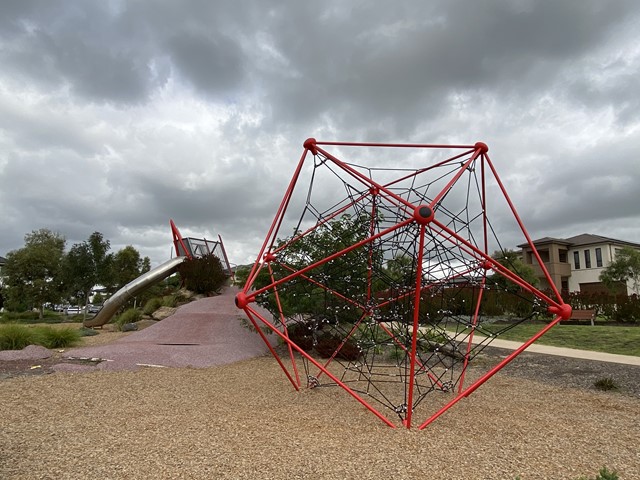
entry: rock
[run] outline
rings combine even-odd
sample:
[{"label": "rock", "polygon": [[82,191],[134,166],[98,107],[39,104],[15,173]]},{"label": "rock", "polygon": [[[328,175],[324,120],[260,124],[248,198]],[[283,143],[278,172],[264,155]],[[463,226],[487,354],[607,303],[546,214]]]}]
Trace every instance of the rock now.
[{"label": "rock", "polygon": [[45,359],[51,357],[52,353],[51,351],[44,347],[36,345],[30,345],[21,350],[12,350],[0,351],[0,360],[17,360],[30,359],[34,360],[41,359]]},{"label": "rock", "polygon": [[126,332],[137,331],[138,329],[138,325],[135,323],[125,323],[127,324],[123,324],[121,330],[122,332]]},{"label": "rock", "polygon": [[152,313],[151,317],[155,320],[159,321],[164,319],[172,315],[176,312],[177,308],[173,307],[162,306],[154,312]]}]

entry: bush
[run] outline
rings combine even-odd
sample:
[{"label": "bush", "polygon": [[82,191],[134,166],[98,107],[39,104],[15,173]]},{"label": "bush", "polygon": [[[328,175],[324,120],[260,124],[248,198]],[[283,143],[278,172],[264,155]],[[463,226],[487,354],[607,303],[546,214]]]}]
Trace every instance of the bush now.
[{"label": "bush", "polygon": [[221,263],[219,258],[212,254],[200,258],[196,258],[185,260],[179,267],[178,271],[186,288],[198,294],[209,294],[218,292],[228,279],[228,277]]},{"label": "bush", "polygon": [[[599,470],[599,474],[592,480],[619,480],[619,476],[615,470],[609,471],[605,465]],[[590,478],[583,476],[577,480],[591,480]]]},{"label": "bush", "polygon": [[0,326],[0,350],[21,350],[27,346],[32,345],[40,345],[46,348],[65,348],[77,344],[82,334],[78,330],[71,328],[67,328],[57,329],[49,327],[41,326],[34,328],[25,325],[9,324]]},{"label": "bush", "polygon": [[289,339],[293,342],[299,347],[306,352],[310,352],[313,348],[314,341],[313,338],[313,331],[308,323],[304,322],[300,323],[297,323],[287,326],[287,331]]},{"label": "bush", "polygon": [[[342,340],[338,337],[329,333],[322,333],[318,338],[315,348],[319,355],[324,358],[330,358],[336,350],[341,345]],[[354,361],[361,357],[362,352],[355,343],[348,339],[336,355],[337,358],[339,358],[350,361]]]},{"label": "bush", "polygon": [[61,323],[65,318],[56,312],[45,310],[41,321],[39,317],[39,312],[28,311],[18,312],[4,312],[0,318],[0,323]]},{"label": "bush", "polygon": [[130,323],[134,323],[140,320],[142,316],[142,312],[140,310],[133,308],[126,310],[121,314],[116,317],[113,323],[118,328],[121,332],[123,325]]},{"label": "bush", "polygon": [[95,329],[86,327],[81,327],[78,331],[81,337],[88,336],[94,336],[100,334]]},{"label": "bush", "polygon": [[178,304],[178,300],[180,296],[176,294],[172,294],[174,295],[166,295],[162,297],[162,306],[169,307],[174,307]]},{"label": "bush", "polygon": [[76,345],[79,341],[82,335],[77,329],[71,328],[62,328],[58,329],[49,327],[37,327],[37,338],[38,344],[50,349],[65,348]]},{"label": "bush", "polygon": [[593,385],[597,389],[603,391],[613,391],[618,390],[618,386],[614,379],[610,377],[604,377],[595,381]]},{"label": "bush", "polygon": [[163,299],[156,297],[154,297],[146,302],[143,308],[143,313],[146,315],[151,315],[163,305]]},{"label": "bush", "polygon": [[0,350],[20,350],[29,345],[37,344],[37,331],[24,325],[10,324],[0,326]]}]

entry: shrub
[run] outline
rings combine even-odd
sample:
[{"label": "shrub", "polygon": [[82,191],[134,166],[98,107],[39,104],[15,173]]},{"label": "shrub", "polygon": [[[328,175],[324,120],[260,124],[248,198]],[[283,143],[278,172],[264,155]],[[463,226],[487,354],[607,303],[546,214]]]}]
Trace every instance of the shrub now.
[{"label": "shrub", "polygon": [[58,329],[49,327],[38,327],[37,332],[37,343],[47,348],[51,349],[60,348],[65,348],[76,345],[82,336],[78,330],[73,328],[62,328]]},{"label": "shrub", "polygon": [[311,351],[313,348],[313,331],[308,323],[305,322],[301,323],[297,323],[287,326],[287,331],[289,339],[295,343],[303,350],[307,352]]},{"label": "shrub", "polygon": [[[329,333],[322,333],[318,338],[315,348],[319,355],[324,358],[330,358],[336,350],[341,345],[342,340],[338,337]],[[361,356],[362,352],[355,343],[348,339],[336,355],[335,357],[350,361],[356,360]]]},{"label": "shrub", "polygon": [[162,297],[162,306],[169,307],[174,307],[178,304],[178,300],[180,296],[176,294],[171,294],[173,295],[166,295]]},{"label": "shrub", "polygon": [[123,325],[130,323],[134,323],[140,320],[142,316],[142,312],[140,310],[133,308],[126,310],[121,314],[116,317],[113,323],[118,328],[121,332]]},{"label": "shrub", "polygon": [[146,315],[151,315],[163,305],[163,299],[156,297],[154,297],[146,302],[143,308],[143,313]]},{"label": "shrub", "polygon": [[208,294],[217,292],[224,285],[228,278],[221,263],[219,258],[212,254],[201,257],[185,260],[180,266],[178,270],[181,277],[186,288],[198,294]]},{"label": "shrub", "polygon": [[28,311],[18,312],[4,312],[0,318],[0,323],[61,323],[64,319],[62,316],[55,312],[45,310],[42,321],[39,317],[39,312]]},{"label": "shrub", "polygon": [[88,336],[94,336],[100,334],[96,330],[92,328],[83,327],[78,330],[78,331],[81,337]]},{"label": "shrub", "polygon": [[604,377],[595,381],[593,385],[597,389],[603,391],[609,391],[618,390],[618,386],[614,379],[610,377]]},{"label": "shrub", "polygon": [[[599,470],[599,474],[592,480],[620,480],[615,470],[609,471],[605,465]],[[578,480],[591,480],[590,478],[584,476],[580,476]]]},{"label": "shrub", "polygon": [[26,326],[14,324],[0,325],[0,350],[20,350],[29,345],[36,344],[37,342],[37,332],[32,328]]},{"label": "shrub", "polygon": [[56,329],[51,327],[41,326],[34,328],[28,326],[13,324],[0,326],[0,350],[20,350],[30,345],[40,345],[46,348],[64,348],[75,345],[79,341],[81,334],[78,330],[71,328]]}]

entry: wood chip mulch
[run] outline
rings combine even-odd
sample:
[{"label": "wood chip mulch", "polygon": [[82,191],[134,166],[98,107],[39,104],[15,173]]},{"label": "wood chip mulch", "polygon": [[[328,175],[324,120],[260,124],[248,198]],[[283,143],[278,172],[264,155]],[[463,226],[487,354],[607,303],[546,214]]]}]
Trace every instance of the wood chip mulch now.
[{"label": "wood chip mulch", "polygon": [[[37,361],[41,368],[22,365],[30,371],[6,375],[6,362],[0,362],[5,375],[0,384],[0,479],[307,479],[445,478],[450,479],[575,479],[582,475],[594,476],[603,465],[616,470],[622,480],[640,479],[640,368],[524,353],[514,362],[424,430],[389,429],[339,388],[294,391],[271,356],[210,368],[148,368],[133,372],[58,372],[47,376],[47,359]],[[593,387],[593,380],[610,375],[620,387],[616,392],[599,392]]]}]

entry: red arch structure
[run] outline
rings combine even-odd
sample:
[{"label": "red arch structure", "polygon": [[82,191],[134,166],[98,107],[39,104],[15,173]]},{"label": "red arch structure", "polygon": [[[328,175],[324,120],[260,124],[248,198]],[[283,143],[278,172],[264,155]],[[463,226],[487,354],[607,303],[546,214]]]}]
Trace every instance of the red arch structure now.
[{"label": "red arch structure", "polygon": [[[571,315],[571,307],[563,302],[489,157],[487,144],[452,145],[321,142],[311,138],[304,142],[304,150],[242,291],[236,297],[236,306],[245,312],[295,389],[340,387],[387,425],[423,428],[474,391],[552,327]],[[492,342],[509,328],[544,318],[540,330],[519,348],[503,358],[486,355]],[[510,244],[529,244],[537,270],[547,279],[549,291],[535,287],[532,275],[512,251],[502,247],[501,237],[507,237]],[[273,348],[263,334],[266,329],[281,338],[281,347]],[[262,315],[256,305],[266,307],[273,317]]]}]

